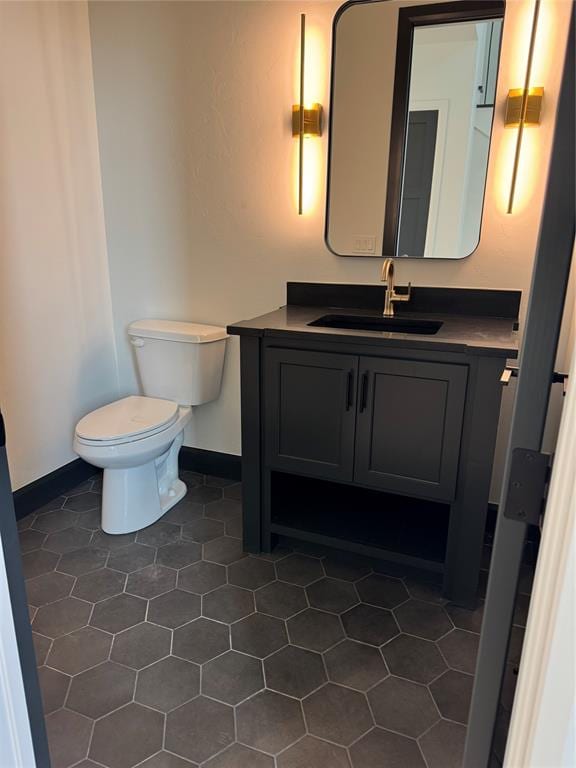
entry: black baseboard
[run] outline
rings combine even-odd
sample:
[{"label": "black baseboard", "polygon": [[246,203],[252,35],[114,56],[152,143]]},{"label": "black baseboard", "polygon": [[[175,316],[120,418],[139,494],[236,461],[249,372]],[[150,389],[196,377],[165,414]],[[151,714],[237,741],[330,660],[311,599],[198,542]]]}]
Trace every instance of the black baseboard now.
[{"label": "black baseboard", "polygon": [[21,488],[13,493],[14,505],[17,519],[24,517],[34,510],[43,506],[62,494],[93,476],[98,470],[93,466],[81,459],[77,459]]},{"label": "black baseboard", "polygon": [[194,471],[203,474],[212,475],[239,481],[241,480],[241,456],[183,446],[179,455],[179,465],[182,470]]}]

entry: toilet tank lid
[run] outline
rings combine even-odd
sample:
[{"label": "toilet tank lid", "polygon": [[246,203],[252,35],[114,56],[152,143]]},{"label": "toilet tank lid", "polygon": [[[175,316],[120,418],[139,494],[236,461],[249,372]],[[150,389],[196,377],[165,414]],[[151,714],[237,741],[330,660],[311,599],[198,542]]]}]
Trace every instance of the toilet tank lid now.
[{"label": "toilet tank lid", "polygon": [[134,336],[192,343],[203,343],[221,340],[228,337],[224,327],[186,322],[152,319],[143,319],[131,323],[128,327],[128,335]]}]

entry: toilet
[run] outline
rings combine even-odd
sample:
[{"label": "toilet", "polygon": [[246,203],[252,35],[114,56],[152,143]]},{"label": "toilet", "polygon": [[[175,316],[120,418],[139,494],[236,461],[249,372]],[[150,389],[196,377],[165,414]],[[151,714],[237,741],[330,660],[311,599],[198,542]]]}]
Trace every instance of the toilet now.
[{"label": "toilet", "polygon": [[119,534],[136,531],[148,526],[160,518],[186,494],[187,487],[178,474],[178,455],[183,442],[184,428],[191,418],[192,408],[216,399],[220,392],[227,334],[225,328],[186,322],[148,319],[130,323],[127,334],[134,349],[143,394],[125,397],[93,411],[82,418],[77,424],[74,437],[74,451],[85,461],[103,469],[102,528],[106,533]]}]

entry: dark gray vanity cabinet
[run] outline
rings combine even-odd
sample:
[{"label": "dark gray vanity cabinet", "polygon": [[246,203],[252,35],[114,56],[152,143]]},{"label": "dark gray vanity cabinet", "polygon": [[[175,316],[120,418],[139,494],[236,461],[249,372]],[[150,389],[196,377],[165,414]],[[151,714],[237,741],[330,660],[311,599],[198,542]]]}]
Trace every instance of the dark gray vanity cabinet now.
[{"label": "dark gray vanity cabinet", "polygon": [[310,475],[322,478],[349,481],[353,479],[355,420],[354,396],[358,370],[358,358],[354,356],[272,348],[266,354],[264,380],[265,399],[266,461],[271,468]]},{"label": "dark gray vanity cabinet", "polygon": [[361,357],[360,362],[360,392],[358,408],[355,467],[354,477],[357,482],[389,491],[451,502],[455,496],[468,374],[468,366],[387,358]]},{"label": "dark gray vanity cabinet", "polygon": [[[243,541],[246,552],[270,552],[279,536],[339,548],[394,563],[394,567],[425,569],[442,577],[444,597],[471,608],[476,600],[488,510],[488,501],[502,390],[501,377],[507,358],[517,357],[516,321],[521,296],[516,292],[413,288],[410,318],[434,318],[442,326],[432,335],[325,328],[316,321],[342,307],[354,316],[362,312],[381,317],[382,289],[368,286],[288,284],[288,304],[272,313],[231,325],[228,333],[240,336],[242,432]],[[435,311],[439,303],[450,307],[451,315]]]},{"label": "dark gray vanity cabinet", "polygon": [[266,351],[264,368],[265,436],[265,462],[270,469],[347,482],[353,481],[368,487],[444,501],[452,501],[455,495],[467,380],[467,366],[279,348],[271,348]]}]

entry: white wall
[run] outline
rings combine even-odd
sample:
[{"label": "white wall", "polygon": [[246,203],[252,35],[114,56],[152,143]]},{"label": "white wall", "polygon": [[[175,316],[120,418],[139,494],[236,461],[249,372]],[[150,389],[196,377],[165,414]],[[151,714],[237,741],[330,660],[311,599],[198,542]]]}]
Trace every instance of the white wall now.
[{"label": "white wall", "polygon": [[75,422],[84,412],[117,396],[117,377],[101,193],[87,11],[84,3],[5,3],[0,3],[0,404],[5,417],[12,482],[15,489],[73,460],[72,439]]},{"label": "white wall", "polygon": [[[316,208],[298,218],[293,197],[295,146],[290,130],[291,105],[295,100],[296,68],[300,12],[308,12],[308,29],[319,32],[325,77],[318,100],[328,104],[329,39],[335,3],[251,2],[136,2],[90,3],[90,22],[110,266],[122,391],[136,387],[125,327],[130,320],[148,315],[225,324],[260,314],[284,303],[286,280],[305,280],[378,283],[381,264],[377,259],[337,258],[323,244],[323,187],[319,187]],[[504,214],[514,132],[501,126],[505,95],[510,84],[521,83],[532,10],[529,0],[507,3],[497,105],[481,243],[472,257],[456,261],[399,261],[397,281],[422,285],[518,288],[527,296],[544,189],[543,182],[548,160],[570,3],[543,2],[541,22],[549,36],[540,41],[533,72],[546,86],[546,106],[541,127],[529,133],[525,150],[537,174],[523,175],[515,215]],[[238,339],[229,342],[222,396],[217,402],[198,409],[185,443],[211,450],[240,453]],[[509,417],[512,388],[504,394],[503,424]]]}]

